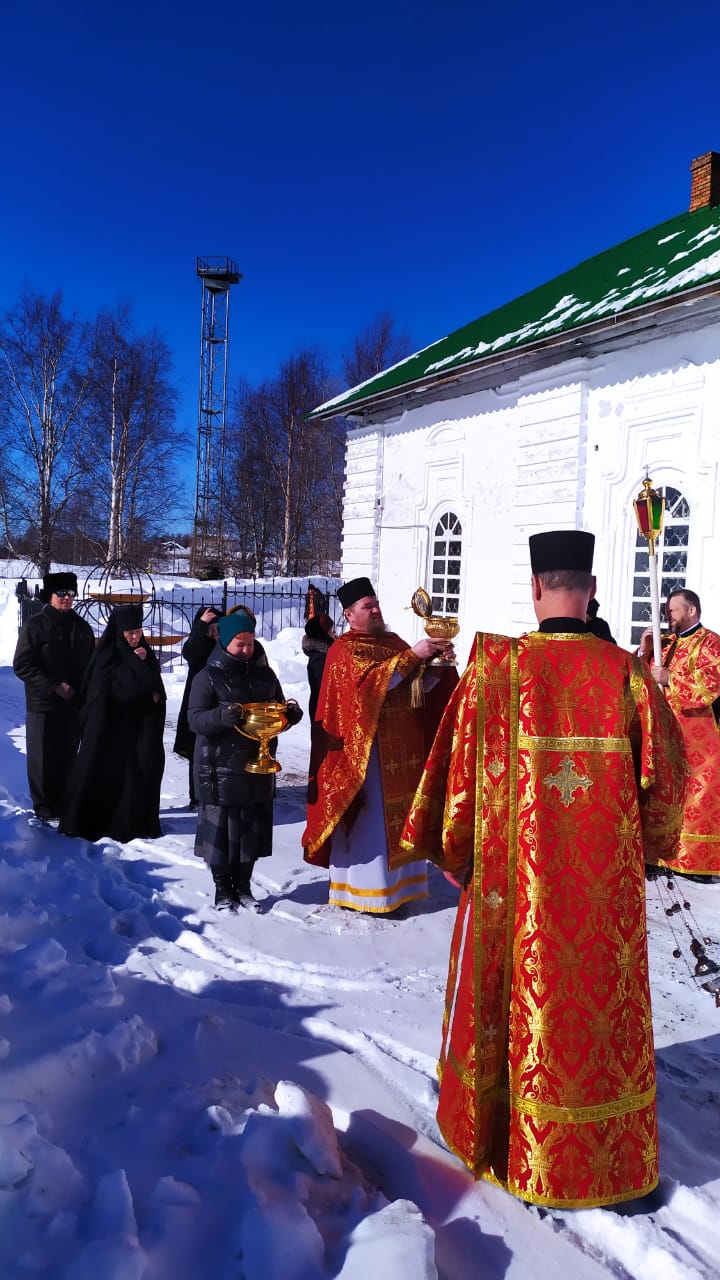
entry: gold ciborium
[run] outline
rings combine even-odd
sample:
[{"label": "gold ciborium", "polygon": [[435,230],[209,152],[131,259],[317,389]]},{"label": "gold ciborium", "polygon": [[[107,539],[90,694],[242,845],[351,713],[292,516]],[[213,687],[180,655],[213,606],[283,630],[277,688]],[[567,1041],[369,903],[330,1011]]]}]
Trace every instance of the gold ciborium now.
[{"label": "gold ciborium", "polygon": [[[413,594],[411,601],[411,607],[416,614],[424,619],[425,630],[430,639],[444,639],[448,646],[459,632],[459,623],[456,616],[442,616],[433,614],[431,598],[423,588],[419,586]],[[455,659],[447,658],[442,652],[430,660],[428,665],[443,666],[455,666]]]},{"label": "gold ciborium", "polygon": [[236,731],[251,739],[259,741],[259,752],[257,758],[246,762],[245,771],[253,774],[273,774],[281,771],[281,764],[271,756],[269,749],[269,741],[290,727],[287,715],[287,702],[253,702],[244,704],[232,704],[243,716],[242,723],[235,726]]}]

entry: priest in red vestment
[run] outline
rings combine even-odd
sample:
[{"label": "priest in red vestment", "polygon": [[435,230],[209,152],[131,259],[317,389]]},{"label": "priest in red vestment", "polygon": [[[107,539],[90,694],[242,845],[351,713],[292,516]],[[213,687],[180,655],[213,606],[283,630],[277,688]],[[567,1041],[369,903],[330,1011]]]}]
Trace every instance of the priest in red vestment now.
[{"label": "priest in red vestment", "polygon": [[372,583],[365,576],[346,583],[337,591],[350,629],[334,641],[326,660],[318,701],[311,757],[306,830],[302,838],[307,861],[330,869],[329,904],[384,915],[415,899],[427,897],[427,868],[425,859],[408,855],[398,848],[400,833],[446,698],[458,677],[454,667],[424,672],[424,663],[447,648],[447,641],[424,638],[412,646],[387,629]]},{"label": "priest in red vestment", "polygon": [[[660,865],[681,873],[702,879],[720,874],[720,636],[702,625],[700,599],[694,591],[679,587],[667,596],[666,609],[672,632],[663,645],[662,664],[651,668],[677,720],[684,738],[690,769],[690,776],[680,842],[676,855],[669,859],[657,859]],[[649,629],[641,639],[641,655],[652,663],[652,633]]]},{"label": "priest in red vestment", "polygon": [[533,599],[539,628],[519,639],[478,633],[471,659],[447,706],[400,842],[410,854],[434,859],[463,883],[451,950],[440,1062],[439,1125],[450,1147],[478,1177],[485,1176],[528,1202],[546,1206],[585,1207],[612,1204],[647,1194],[658,1182],[658,1147],[645,911],[644,860],[672,856],[681,825],[686,773],[683,739],[642,660],[587,633],[587,600],[594,594],[593,535],[579,531],[538,533],[530,539]]}]

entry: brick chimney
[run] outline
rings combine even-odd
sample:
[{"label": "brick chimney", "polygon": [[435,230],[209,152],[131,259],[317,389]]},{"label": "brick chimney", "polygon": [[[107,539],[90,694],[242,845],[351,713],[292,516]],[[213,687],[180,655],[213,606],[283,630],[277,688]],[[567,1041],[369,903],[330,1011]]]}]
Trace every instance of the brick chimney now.
[{"label": "brick chimney", "polygon": [[690,212],[720,204],[720,153],[710,151],[691,161],[691,189]]}]

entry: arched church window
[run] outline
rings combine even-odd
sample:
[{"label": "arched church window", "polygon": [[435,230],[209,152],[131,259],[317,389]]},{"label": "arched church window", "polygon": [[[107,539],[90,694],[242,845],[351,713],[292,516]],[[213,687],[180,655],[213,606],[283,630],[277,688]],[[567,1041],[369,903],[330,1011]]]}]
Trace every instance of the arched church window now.
[{"label": "arched church window", "polygon": [[432,587],[431,592],[433,613],[446,615],[457,615],[459,610],[462,539],[462,529],[460,521],[454,513],[448,511],[437,521],[432,542]]},{"label": "arched church window", "polygon": [[[665,601],[670,591],[686,585],[687,557],[690,527],[690,506],[682,493],[671,486],[661,486],[658,491],[665,497],[665,509],[662,532],[656,544],[659,574],[659,591],[661,603]],[[635,647],[639,642],[642,633],[651,623],[651,611],[648,543],[638,530],[636,538],[633,590],[631,646]]]}]

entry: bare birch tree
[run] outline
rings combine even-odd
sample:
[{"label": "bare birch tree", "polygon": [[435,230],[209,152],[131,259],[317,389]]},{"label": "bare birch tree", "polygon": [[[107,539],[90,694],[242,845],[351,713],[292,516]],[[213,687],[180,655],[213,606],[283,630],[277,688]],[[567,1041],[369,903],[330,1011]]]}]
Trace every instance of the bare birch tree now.
[{"label": "bare birch tree", "polygon": [[264,385],[256,389],[242,383],[232,398],[229,410],[226,461],[226,527],[234,532],[236,551],[233,557],[236,574],[263,577],[277,568],[278,531],[282,517],[280,497],[275,484],[271,458],[274,445]]},{"label": "bare birch tree", "polygon": [[328,424],[310,420],[308,415],[329,393],[328,375],[322,359],[313,351],[303,351],[284,362],[276,378],[264,382],[255,389],[245,388],[232,406],[228,444],[229,462],[228,515],[244,544],[243,553],[251,552],[258,574],[269,566],[282,575],[316,571],[318,554],[324,562],[338,560],[341,522],[333,488],[333,477],[342,462],[342,450]]},{"label": "bare birch tree", "polygon": [[60,291],[49,298],[26,290],[16,307],[5,314],[0,325],[0,441],[3,451],[8,519],[29,536],[33,559],[43,574],[51,570],[54,533],[81,480],[85,420],[83,412],[88,390],[88,328],[73,315],[64,315]]},{"label": "bare birch tree", "polygon": [[352,388],[383,371],[413,353],[414,348],[408,334],[395,332],[395,319],[389,311],[380,312],[355,339],[353,347],[342,354],[342,364],[346,388]]},{"label": "bare birch tree", "polygon": [[168,520],[177,497],[175,469],[177,454],[187,442],[179,436],[175,424],[176,392],[170,381],[171,357],[166,342],[155,333],[136,336],[128,309],[120,308],[114,312],[103,312],[98,318],[94,332],[90,408],[93,427],[87,461],[105,517],[107,534],[106,563],[111,564],[137,554],[147,533]]},{"label": "bare birch tree", "polygon": [[[342,416],[320,421],[310,417],[313,410],[339,390],[320,355],[308,349],[294,354],[280,366],[277,376],[253,388],[243,385],[232,400],[228,423],[227,486],[227,522],[235,529],[238,545],[237,561],[241,572],[294,574],[338,571],[341,541],[346,423]],[[365,330],[341,359],[347,385],[356,385],[411,352],[410,338],[395,332],[392,315],[383,312]]]}]

